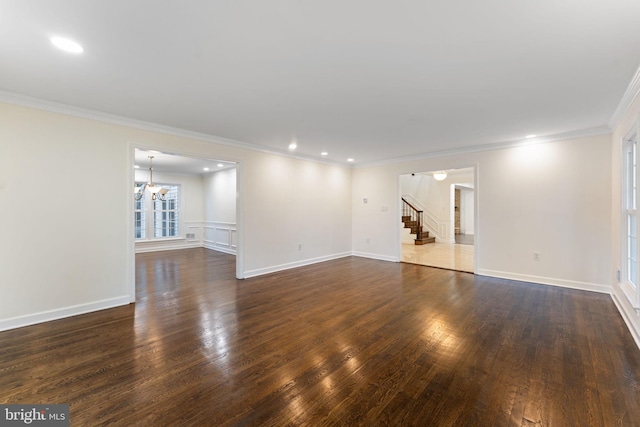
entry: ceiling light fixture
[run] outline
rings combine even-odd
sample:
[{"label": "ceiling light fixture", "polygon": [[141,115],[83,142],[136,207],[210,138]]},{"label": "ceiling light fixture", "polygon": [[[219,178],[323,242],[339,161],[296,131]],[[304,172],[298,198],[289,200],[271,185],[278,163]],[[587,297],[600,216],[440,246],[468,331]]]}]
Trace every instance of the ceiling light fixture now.
[{"label": "ceiling light fixture", "polygon": [[526,139],[534,138],[538,135],[532,134],[528,135],[525,136]]},{"label": "ceiling light fixture", "polygon": [[296,149],[297,148],[297,144],[295,142],[291,142],[293,143],[290,143],[288,148],[292,151]]},{"label": "ceiling light fixture", "polygon": [[161,187],[153,183],[152,174],[152,160],[155,156],[148,156],[149,160],[149,181],[143,185],[139,187],[134,189],[135,194],[134,196],[137,201],[141,200],[144,195],[145,188],[152,194],[152,200],[158,200],[165,201],[165,196],[169,190]]},{"label": "ceiling light fixture", "polygon": [[219,167],[223,167],[225,166],[221,163],[218,163],[217,166]]},{"label": "ceiling light fixture", "polygon": [[326,152],[321,152],[322,157],[323,156],[327,156],[328,154],[328,152],[324,151]]},{"label": "ceiling light fixture", "polygon": [[354,159],[353,158],[349,158],[348,157],[347,162],[354,162]]},{"label": "ceiling light fixture", "polygon": [[204,167],[203,169],[204,171],[208,171],[211,170],[207,167]]},{"label": "ceiling light fixture", "polygon": [[433,173],[433,176],[435,180],[440,181],[444,180],[447,176],[447,172],[443,170],[439,171],[437,171]]},{"label": "ceiling light fixture", "polygon": [[51,37],[50,40],[53,45],[62,50],[66,52],[71,53],[78,54],[84,51],[83,47],[79,44],[72,40],[60,37]]}]

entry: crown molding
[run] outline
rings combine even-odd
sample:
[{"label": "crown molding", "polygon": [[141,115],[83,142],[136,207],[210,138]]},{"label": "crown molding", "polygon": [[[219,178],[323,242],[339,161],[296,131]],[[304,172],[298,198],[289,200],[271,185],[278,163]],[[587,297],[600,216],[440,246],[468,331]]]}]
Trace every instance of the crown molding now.
[{"label": "crown molding", "polygon": [[[0,102],[27,107],[118,125],[211,143],[307,161],[352,169],[393,164],[424,159],[480,152],[534,144],[551,142],[606,134],[611,133],[612,126],[604,126],[523,140],[515,140],[432,152],[375,161],[352,164],[327,160],[281,150],[273,149],[245,142],[182,129],[93,110],[50,101],[21,94],[0,90]],[[614,115],[619,120],[634,98],[640,91],[640,67]]]},{"label": "crown molding", "polygon": [[359,168],[386,165],[426,159],[432,158],[489,151],[528,145],[539,144],[560,141],[579,138],[602,135],[611,133],[611,129],[607,126],[598,127],[562,133],[527,139],[523,139],[473,146],[469,146],[456,149],[437,151],[429,153],[425,153],[371,162],[365,162],[354,165],[354,168]]},{"label": "crown molding", "polygon": [[611,129],[614,129],[619,123],[623,116],[629,108],[636,97],[640,96],[640,66],[636,71],[623,96],[618,106],[608,124]]},{"label": "crown molding", "polygon": [[149,131],[211,143],[291,158],[352,169],[352,165],[291,152],[269,148],[241,141],[211,135],[207,134],[135,119],[80,107],[54,102],[17,93],[0,90],[0,102],[52,112],[82,118]]}]

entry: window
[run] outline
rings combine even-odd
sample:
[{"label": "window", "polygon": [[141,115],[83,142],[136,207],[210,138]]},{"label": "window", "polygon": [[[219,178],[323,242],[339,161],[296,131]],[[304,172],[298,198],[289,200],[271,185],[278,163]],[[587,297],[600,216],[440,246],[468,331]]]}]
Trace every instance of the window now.
[{"label": "window", "polygon": [[623,147],[623,184],[622,188],[623,194],[622,218],[623,236],[623,248],[624,266],[622,270],[621,286],[628,298],[636,308],[638,305],[638,280],[639,274],[638,257],[639,253],[637,207],[638,177],[638,134],[633,132],[624,140]]},{"label": "window", "polygon": [[[165,195],[165,200],[152,200],[147,191],[138,202],[134,200],[134,217],[135,239],[150,239],[176,237],[180,236],[179,229],[179,186],[168,184],[156,184],[169,191]],[[144,185],[144,183],[136,182],[136,186]],[[150,217],[154,221],[147,221]]]},{"label": "window", "polygon": [[[146,201],[146,192],[140,200],[134,200],[134,213],[135,239],[146,239],[146,226],[145,217],[146,211],[145,207]],[[136,187],[139,187],[139,183],[136,183]]]},{"label": "window", "polygon": [[179,227],[178,224],[178,187],[174,185],[163,185],[162,187],[169,190],[166,194],[164,201],[158,200],[154,200],[154,237],[174,237],[178,236]]}]

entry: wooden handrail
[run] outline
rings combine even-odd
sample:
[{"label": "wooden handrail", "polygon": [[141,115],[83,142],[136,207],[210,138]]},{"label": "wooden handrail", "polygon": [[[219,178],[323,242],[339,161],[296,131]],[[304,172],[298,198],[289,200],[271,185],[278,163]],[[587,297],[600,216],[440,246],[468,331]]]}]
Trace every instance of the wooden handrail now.
[{"label": "wooden handrail", "polygon": [[423,232],[422,227],[422,222],[423,211],[418,209],[409,202],[402,196],[403,206],[403,216],[407,216],[411,217],[411,220],[416,222],[416,240],[421,240]]},{"label": "wooden handrail", "polygon": [[403,197],[402,196],[402,201],[405,203],[415,211],[419,213],[422,213],[423,211],[419,209],[414,206]]}]

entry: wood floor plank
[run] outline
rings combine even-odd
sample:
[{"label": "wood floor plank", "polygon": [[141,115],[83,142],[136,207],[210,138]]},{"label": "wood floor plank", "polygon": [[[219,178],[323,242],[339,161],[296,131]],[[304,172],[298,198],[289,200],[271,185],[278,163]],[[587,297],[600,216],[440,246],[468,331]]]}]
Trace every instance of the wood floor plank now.
[{"label": "wood floor plank", "polygon": [[125,306],[0,333],[0,403],[70,403],[73,426],[119,425],[274,426],[398,425],[407,426],[579,426],[640,425],[640,352],[608,295],[478,276],[415,265],[350,257],[240,281],[235,279],[235,257],[203,248],[136,255],[137,304]]}]

